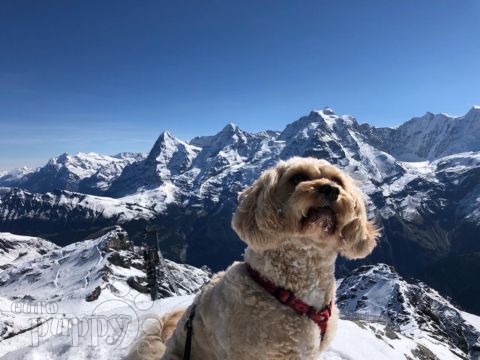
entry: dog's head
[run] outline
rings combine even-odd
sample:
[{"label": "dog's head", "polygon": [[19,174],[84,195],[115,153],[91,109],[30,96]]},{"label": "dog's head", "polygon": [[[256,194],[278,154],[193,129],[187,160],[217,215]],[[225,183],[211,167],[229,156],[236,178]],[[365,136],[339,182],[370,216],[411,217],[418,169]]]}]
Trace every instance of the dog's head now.
[{"label": "dog's head", "polygon": [[361,194],[350,177],[326,161],[312,158],[303,158],[295,157],[285,161],[280,161],[277,166],[265,171],[253,184],[239,195],[239,204],[232,221],[232,226],[239,236],[256,252],[276,248],[288,239],[298,241],[300,245],[308,245],[333,248],[345,257],[353,259],[367,256],[375,248],[378,231],[372,222],[368,221],[364,201]]}]

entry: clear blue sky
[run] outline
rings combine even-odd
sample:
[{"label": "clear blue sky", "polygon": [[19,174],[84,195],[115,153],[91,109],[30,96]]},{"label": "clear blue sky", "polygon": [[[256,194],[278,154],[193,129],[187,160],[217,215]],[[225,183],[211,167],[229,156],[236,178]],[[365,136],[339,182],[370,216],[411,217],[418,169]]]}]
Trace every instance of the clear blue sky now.
[{"label": "clear blue sky", "polygon": [[428,111],[461,115],[480,102],[480,0],[412,0],[250,1],[246,0],[156,1],[91,0],[73,1],[3,0],[0,4],[0,170],[23,165],[37,166],[45,163],[49,157],[65,152],[90,151],[113,153],[121,151],[148,151],[160,132],[167,129],[180,138],[188,139],[195,135],[215,133],[230,121],[247,130],[279,129],[311,110],[330,106],[340,113],[352,114],[360,121],[382,126],[395,125]]}]

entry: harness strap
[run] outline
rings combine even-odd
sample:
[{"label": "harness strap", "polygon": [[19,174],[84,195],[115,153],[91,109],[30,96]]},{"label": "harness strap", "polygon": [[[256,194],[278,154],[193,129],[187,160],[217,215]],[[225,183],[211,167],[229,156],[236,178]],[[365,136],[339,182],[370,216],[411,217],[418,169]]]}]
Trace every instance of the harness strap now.
[{"label": "harness strap", "polygon": [[195,310],[196,306],[195,304],[191,307],[190,311],[189,316],[185,324],[184,328],[186,332],[186,338],[184,351],[183,360],[190,360],[191,352],[191,348],[193,329],[193,319],[195,315]]},{"label": "harness strap", "polygon": [[277,286],[270,280],[266,278],[256,270],[251,267],[247,262],[246,262],[247,270],[252,279],[274,297],[282,304],[291,307],[298,315],[304,315],[310,318],[320,329],[322,341],[327,329],[327,324],[331,314],[333,305],[332,301],[325,307],[321,310],[316,309],[295,296],[293,292],[287,289]]}]

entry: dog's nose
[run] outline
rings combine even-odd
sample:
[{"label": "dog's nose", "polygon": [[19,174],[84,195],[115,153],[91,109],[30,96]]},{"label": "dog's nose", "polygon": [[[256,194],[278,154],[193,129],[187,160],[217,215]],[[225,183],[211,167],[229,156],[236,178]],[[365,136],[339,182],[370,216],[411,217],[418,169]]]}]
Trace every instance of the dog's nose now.
[{"label": "dog's nose", "polygon": [[332,202],[336,201],[340,192],[338,188],[339,187],[328,185],[322,185],[317,188],[318,192],[322,194],[326,197],[328,201]]}]

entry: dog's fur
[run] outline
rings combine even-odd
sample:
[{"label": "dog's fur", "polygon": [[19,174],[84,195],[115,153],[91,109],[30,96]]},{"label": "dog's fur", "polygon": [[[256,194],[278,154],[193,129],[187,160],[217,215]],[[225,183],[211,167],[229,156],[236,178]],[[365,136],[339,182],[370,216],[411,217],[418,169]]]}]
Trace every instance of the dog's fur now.
[{"label": "dog's fur", "polygon": [[[312,158],[295,158],[279,162],[277,166],[264,172],[252,185],[240,194],[238,207],[233,217],[232,226],[241,239],[248,244],[244,259],[248,264],[277,285],[290,290],[300,299],[320,310],[335,299],[334,263],[338,254],[350,259],[363,258],[371,252],[376,244],[377,230],[367,218],[366,208],[361,194],[350,177],[325,161]],[[244,263],[234,263],[225,273],[217,274],[195,299],[196,313],[193,323],[192,360],[313,359],[331,342],[339,313],[334,305],[325,336],[321,339],[319,327],[306,316],[301,316],[288,306],[283,305],[254,281],[248,274]],[[182,359],[186,335],[184,325],[190,311],[186,311],[179,321],[179,312],[167,315],[163,318],[157,335],[144,337],[131,352],[131,357],[139,359]],[[338,198],[329,200],[324,190],[326,184],[339,190]],[[178,325],[171,337],[172,325],[178,321]]]}]

